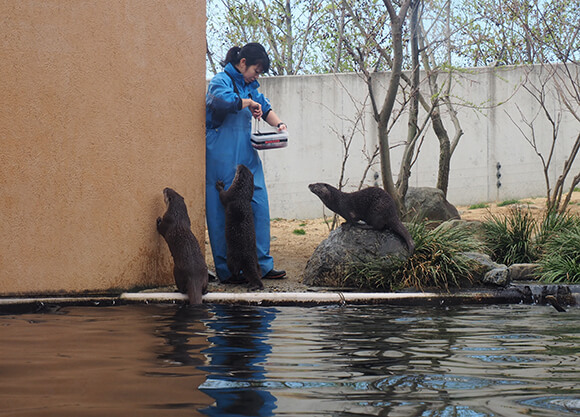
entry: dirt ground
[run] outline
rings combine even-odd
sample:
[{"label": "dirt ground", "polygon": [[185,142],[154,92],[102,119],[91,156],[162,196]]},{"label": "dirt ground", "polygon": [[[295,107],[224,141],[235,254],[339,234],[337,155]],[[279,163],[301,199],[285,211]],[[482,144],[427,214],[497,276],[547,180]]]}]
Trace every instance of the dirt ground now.
[{"label": "dirt ground", "polygon": [[[307,262],[319,243],[327,237],[330,231],[329,225],[322,219],[301,220],[293,219],[276,219],[271,221],[271,254],[275,261],[275,268],[287,270],[287,278],[282,280],[264,280],[265,287],[264,291],[275,292],[309,291],[308,287],[302,284],[302,276]],[[470,209],[466,206],[456,206],[463,220],[483,220],[491,214],[506,214],[512,206],[506,206],[498,207],[497,203],[489,203],[487,208]],[[545,209],[545,197],[521,199],[518,203],[529,207],[535,216],[541,217]],[[218,292],[246,291],[244,286],[225,285],[214,282],[210,284],[210,291]],[[570,212],[580,215],[580,192],[574,192],[569,208]],[[206,233],[206,258],[209,269],[213,271],[213,262],[209,245],[209,239]],[[327,219],[331,222],[332,218]]]}]

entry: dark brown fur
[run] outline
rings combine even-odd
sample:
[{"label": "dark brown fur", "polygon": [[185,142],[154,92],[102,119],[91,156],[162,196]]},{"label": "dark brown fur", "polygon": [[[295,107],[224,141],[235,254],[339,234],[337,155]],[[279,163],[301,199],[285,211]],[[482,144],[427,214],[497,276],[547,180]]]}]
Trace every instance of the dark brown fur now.
[{"label": "dark brown fur", "polygon": [[260,270],[257,258],[256,242],[253,212],[251,205],[254,189],[253,173],[245,165],[239,165],[232,183],[228,190],[224,190],[224,183],[219,181],[215,184],[219,192],[220,200],[225,209],[225,234],[227,246],[227,265],[233,277],[238,277],[242,271],[244,278],[248,280],[250,290],[263,289],[263,284],[260,277]]},{"label": "dark brown fur", "polygon": [[168,245],[174,261],[174,278],[178,289],[181,293],[188,294],[190,304],[202,304],[202,294],[207,293],[208,277],[208,270],[198,242],[191,230],[191,224],[183,197],[171,188],[165,188],[163,191],[165,203],[167,208],[165,214],[157,219],[157,230],[164,238]]},{"label": "dark brown fur", "polygon": [[309,184],[309,189],[320,198],[326,207],[343,217],[348,224],[356,224],[361,220],[374,229],[379,230],[389,229],[404,240],[410,253],[414,252],[415,245],[410,234],[399,218],[395,204],[391,196],[382,189],[375,187],[371,187],[358,191],[350,193],[345,193],[330,185],[325,183]]}]

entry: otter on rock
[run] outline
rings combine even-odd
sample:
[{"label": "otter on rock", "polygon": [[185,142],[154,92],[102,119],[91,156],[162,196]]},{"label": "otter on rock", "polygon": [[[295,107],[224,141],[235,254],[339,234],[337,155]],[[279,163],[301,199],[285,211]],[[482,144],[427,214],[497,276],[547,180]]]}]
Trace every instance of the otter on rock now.
[{"label": "otter on rock", "polygon": [[202,304],[202,294],[207,293],[208,279],[208,270],[198,242],[191,230],[191,223],[183,197],[171,188],[164,188],[163,193],[166,206],[166,211],[162,218],[157,217],[157,230],[164,238],[167,243],[174,261],[174,278],[178,289],[181,293],[188,294],[190,304]]},{"label": "otter on rock", "polygon": [[239,278],[241,273],[248,282],[250,290],[264,289],[260,276],[260,269],[257,257],[256,240],[253,213],[251,205],[254,189],[254,181],[252,172],[245,165],[238,165],[234,179],[228,190],[224,190],[225,184],[221,181],[216,182],[216,187],[219,192],[219,198],[225,209],[225,233],[227,249],[226,255],[228,268],[233,278]]},{"label": "otter on rock", "polygon": [[415,245],[410,234],[407,229],[399,219],[394,201],[390,195],[382,189],[377,187],[371,187],[350,193],[345,193],[330,185],[325,183],[315,183],[309,185],[309,189],[320,198],[326,207],[343,217],[348,224],[356,224],[361,220],[374,229],[380,231],[386,228],[390,230],[402,238],[405,242],[410,254],[414,253]]}]

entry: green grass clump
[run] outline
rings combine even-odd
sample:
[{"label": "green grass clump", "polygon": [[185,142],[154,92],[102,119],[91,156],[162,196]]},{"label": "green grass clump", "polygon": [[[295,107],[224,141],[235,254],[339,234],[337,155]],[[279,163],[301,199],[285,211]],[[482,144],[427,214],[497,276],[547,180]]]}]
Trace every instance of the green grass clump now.
[{"label": "green grass clump", "polygon": [[430,227],[429,223],[421,222],[410,224],[409,229],[416,246],[414,254],[409,259],[402,259],[391,257],[376,259],[358,260],[350,264],[343,285],[375,290],[394,291],[404,288],[438,288],[447,290],[451,287],[459,287],[472,280],[475,263],[461,253],[477,250],[479,244],[468,230],[464,228]]},{"label": "green grass clump", "polygon": [[552,233],[549,238],[545,241],[545,250],[539,262],[541,274],[540,280],[551,283],[571,283],[576,284],[580,283],[580,221],[577,221],[575,226]]},{"label": "green grass clump", "polygon": [[498,207],[502,207],[510,205],[519,204],[520,202],[521,201],[514,199],[510,199],[512,200],[506,200],[497,204]]},{"label": "green grass clump", "polygon": [[540,267],[540,280],[549,283],[580,283],[580,217],[566,213],[548,212],[540,222],[536,221],[532,216],[530,210],[514,206],[507,215],[492,215],[483,223],[485,243],[493,259],[497,262],[508,265],[519,263],[537,262]]},{"label": "green grass clump", "polygon": [[489,204],[485,203],[479,203],[472,205],[467,209],[471,210],[475,209],[488,208],[489,206]]},{"label": "green grass clump", "polygon": [[490,214],[487,219],[483,222],[484,238],[488,250],[493,260],[506,265],[510,265],[516,263],[529,263],[534,262],[537,258],[537,251],[533,239],[537,229],[537,223],[531,214],[530,210],[517,207],[510,208],[509,214],[505,215],[500,215]]},{"label": "green grass clump", "polygon": [[303,229],[301,228],[299,229],[295,229],[293,230],[293,234],[300,235],[305,235],[306,233],[307,232]]},{"label": "green grass clump", "polygon": [[561,233],[578,226],[580,219],[576,216],[572,215],[568,212],[564,213],[558,213],[557,211],[553,211],[547,213],[543,219],[538,225],[538,229],[535,238],[535,244],[541,255],[546,254],[547,250],[545,247],[548,241],[553,237]]}]

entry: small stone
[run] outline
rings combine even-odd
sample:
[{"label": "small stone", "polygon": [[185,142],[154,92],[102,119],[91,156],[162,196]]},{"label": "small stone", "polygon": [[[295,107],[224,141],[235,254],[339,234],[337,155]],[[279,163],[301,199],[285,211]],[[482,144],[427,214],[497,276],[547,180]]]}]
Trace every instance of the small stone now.
[{"label": "small stone", "polygon": [[538,265],[533,263],[525,263],[523,264],[513,264],[509,266],[511,279],[514,281],[534,281],[538,279]]},{"label": "small stone", "polygon": [[492,285],[500,287],[505,287],[510,284],[510,270],[505,266],[501,266],[501,267],[493,269],[484,274],[483,279],[482,277],[481,282],[487,285]]}]

